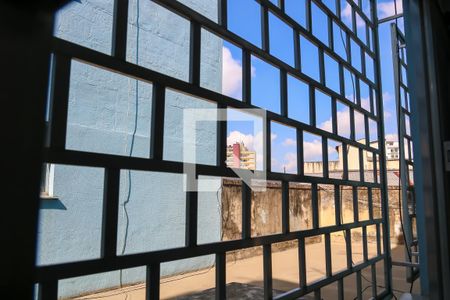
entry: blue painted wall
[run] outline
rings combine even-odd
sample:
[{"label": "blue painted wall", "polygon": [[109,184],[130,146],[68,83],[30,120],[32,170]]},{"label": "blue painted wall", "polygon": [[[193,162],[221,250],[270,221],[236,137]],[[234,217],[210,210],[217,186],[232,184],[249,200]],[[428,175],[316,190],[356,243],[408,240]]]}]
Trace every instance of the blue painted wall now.
[{"label": "blue painted wall", "polygon": [[[70,149],[127,156],[148,157],[150,144],[152,88],[151,82],[140,81],[78,61],[72,61],[70,85],[68,122],[66,147]],[[42,265],[98,258],[100,253],[104,169],[56,165],[54,169],[53,192],[57,200],[41,200],[38,251],[38,265]],[[183,246],[185,237],[185,194],[183,190],[183,175],[123,170],[121,174],[118,240],[118,255],[164,249]],[[189,22],[147,0],[130,0],[128,24],[127,60],[183,80],[188,80],[189,50]],[[97,0],[80,0],[72,2],[57,14],[55,25],[55,36],[68,40],[107,54],[111,52],[113,1]],[[166,98],[164,144],[164,159],[182,161],[183,107],[216,108],[215,104],[172,91],[167,91]],[[66,297],[95,290],[119,286],[121,279],[123,284],[142,282],[145,278],[145,268],[136,268],[120,272],[116,271],[60,281],[59,288],[60,297]],[[220,200],[215,192],[199,194],[199,242],[211,242],[220,240]],[[221,90],[222,41],[206,33],[202,38],[202,82],[215,90]],[[199,126],[197,133],[198,163],[215,164],[215,154],[216,127],[210,126]],[[162,276],[208,267],[214,263],[214,257],[207,256],[198,258],[162,264]],[[217,1],[205,0],[183,0],[183,2],[215,21],[217,14]],[[215,187],[220,189],[220,180]]]}]

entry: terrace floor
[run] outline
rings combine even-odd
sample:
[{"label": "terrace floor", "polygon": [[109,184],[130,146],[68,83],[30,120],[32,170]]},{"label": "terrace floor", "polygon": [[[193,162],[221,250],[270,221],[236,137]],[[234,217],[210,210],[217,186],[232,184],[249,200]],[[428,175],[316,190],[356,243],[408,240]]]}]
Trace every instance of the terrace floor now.
[{"label": "terrace floor", "polygon": [[[262,255],[239,260],[227,259],[226,277],[227,281],[227,299],[263,299],[263,264]],[[161,279],[160,292],[161,299],[214,299],[215,267],[212,268]],[[299,284],[298,257],[297,247],[272,253],[272,267],[274,295],[296,288]],[[325,276],[324,242],[306,244],[307,281],[312,282]],[[138,284],[74,298],[78,300],[84,299],[121,300],[138,300],[145,299],[145,284]],[[345,268],[346,264],[345,244],[340,240],[332,240],[332,262],[333,272]],[[410,284],[405,281],[405,268],[399,267],[393,267],[393,285],[397,298],[404,292],[409,292]],[[371,278],[371,271],[369,267],[362,271],[362,286],[364,299],[370,299],[372,295]],[[344,278],[345,299],[356,299],[356,275]],[[336,299],[337,287],[336,283],[321,289],[321,299]],[[384,271],[383,263],[379,262],[376,267],[377,271],[377,291],[382,292],[384,283]],[[394,260],[403,260],[404,251],[402,246],[393,245],[392,252]],[[353,258],[354,264],[361,257],[361,253],[355,246]],[[376,244],[368,242],[368,248],[369,256],[376,251]],[[420,294],[420,284],[418,279],[414,284],[413,293]],[[301,299],[313,299],[313,295],[306,295]]]}]

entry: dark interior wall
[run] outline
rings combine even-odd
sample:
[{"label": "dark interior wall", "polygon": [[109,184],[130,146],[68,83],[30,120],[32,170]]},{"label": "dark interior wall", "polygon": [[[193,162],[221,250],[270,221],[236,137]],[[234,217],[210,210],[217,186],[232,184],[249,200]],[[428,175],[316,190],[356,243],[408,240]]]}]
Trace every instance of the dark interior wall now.
[{"label": "dark interior wall", "polygon": [[448,222],[449,210],[449,174],[445,171],[443,141],[449,140],[449,120],[448,116],[449,108],[449,49],[448,26],[446,19],[446,14],[442,9],[445,1],[433,1],[405,0],[404,5],[409,68],[408,77],[410,85],[412,112],[412,133],[414,141],[414,153],[416,169],[415,180],[418,208],[418,218],[420,255],[421,281],[422,293],[433,299],[448,299],[450,295],[450,290],[448,283],[450,276],[450,265],[448,257],[449,226]]}]

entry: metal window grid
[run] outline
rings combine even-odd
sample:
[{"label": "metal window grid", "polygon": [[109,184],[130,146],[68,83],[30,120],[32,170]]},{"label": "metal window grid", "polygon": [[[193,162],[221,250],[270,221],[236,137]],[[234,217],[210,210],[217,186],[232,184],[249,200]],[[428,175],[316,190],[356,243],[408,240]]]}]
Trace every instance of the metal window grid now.
[{"label": "metal window grid", "polygon": [[[307,27],[303,27],[286,14],[284,1],[280,0],[277,5],[267,0],[255,0],[261,6],[261,25],[262,48],[258,47],[227,29],[227,0],[219,0],[218,24],[178,1],[164,0],[154,0],[158,4],[190,21],[191,28],[190,39],[190,62],[189,83],[126,61],[128,0],[115,0],[111,56],[62,39],[53,37],[53,54],[51,96],[50,139],[43,156],[46,163],[99,167],[105,169],[102,239],[102,253],[99,259],[88,260],[36,267],[35,281],[39,284],[40,299],[57,299],[59,279],[74,277],[140,266],[147,266],[146,299],[159,299],[160,264],[164,262],[210,254],[216,254],[216,299],[226,299],[226,252],[256,246],[263,246],[264,294],[266,299],[293,299],[312,292],[319,298],[321,288],[333,282],[338,282],[338,298],[343,299],[345,286],[342,279],[350,274],[356,273],[358,298],[362,299],[361,271],[368,266],[372,269],[372,294],[378,300],[391,293],[390,254],[384,141],[383,108],[380,93],[380,75],[376,4],[374,0],[370,0],[371,16],[366,16],[361,8],[362,1],[347,1],[352,8],[353,28],[348,28],[342,20],[340,10],[342,0],[336,0],[337,14],[333,13],[325,4],[317,0],[306,0]],[[255,56],[277,67],[280,71],[281,113],[267,112],[267,124],[273,121],[296,128],[297,134],[298,174],[287,174],[271,172],[269,163],[267,179],[282,181],[282,233],[268,236],[251,237],[250,211],[251,207],[250,187],[242,183],[242,239],[233,241],[222,241],[204,245],[197,245],[197,192],[186,192],[186,247],[120,256],[116,255],[118,218],[120,171],[126,169],[165,172],[183,174],[183,163],[163,160],[163,143],[165,91],[169,88],[218,103],[218,108],[257,108],[251,102],[251,56]],[[69,150],[65,149],[71,60],[77,60],[153,84],[153,96],[150,159]],[[242,48],[243,62],[243,97],[242,101],[209,90],[200,86],[201,27]],[[353,223],[343,224],[337,216],[335,226],[318,227],[317,197],[318,184],[334,185],[336,191],[341,186],[351,186],[355,197],[358,186],[368,188],[368,195],[372,196],[372,189],[380,189],[382,198],[382,218],[375,219],[371,209],[369,220],[361,221],[356,217]],[[311,91],[317,88],[332,97],[332,133],[316,127],[314,93],[310,93],[311,123],[306,124],[288,117],[287,92],[287,78],[288,74],[308,83]],[[303,174],[303,152],[302,143],[304,130],[322,137],[323,149],[327,149],[327,140],[332,139],[343,144],[344,175],[342,179],[329,178],[326,168],[323,178]],[[272,295],[271,244],[290,240],[298,240],[300,281],[299,287],[276,297]],[[311,183],[313,198],[313,229],[290,232],[289,227],[289,182],[300,182]],[[269,53],[268,12],[270,12],[293,28],[295,67],[291,66]],[[324,234],[326,245],[326,278],[308,285],[306,280],[305,257],[305,238]],[[196,164],[196,176],[202,175],[236,177],[235,173],[225,165],[226,153],[226,124],[218,121],[217,162],[215,166]],[[311,40],[319,49],[320,82],[312,79],[301,72],[299,35]],[[356,86],[357,103],[347,100],[344,89],[344,68],[353,72],[355,81],[364,80],[375,93],[370,92],[371,110],[367,111],[361,107],[358,84]],[[346,232],[347,269],[337,273],[331,273],[331,257],[330,234],[341,231]],[[329,47],[312,34],[312,21],[311,2],[327,15]],[[324,52],[339,63],[340,93],[336,92],[325,86]],[[350,139],[337,134],[336,100],[350,107],[351,132]],[[356,266],[352,261],[350,232],[355,228],[362,228],[364,245],[364,261]],[[351,180],[348,175],[347,146],[359,148],[360,181]],[[334,22],[341,27],[347,42],[347,61],[334,52],[332,27]],[[378,248],[376,257],[368,259],[366,229],[370,225],[376,225]],[[364,182],[363,151],[369,151],[374,159],[374,179],[380,174],[379,179],[372,182]],[[365,122],[366,143],[362,144],[355,140],[355,124],[354,115],[356,111],[363,114]],[[357,12],[366,23],[366,32],[372,29],[371,41],[362,41],[358,38],[355,17]],[[361,47],[361,73],[351,64],[350,39]],[[367,126],[369,118],[377,123],[378,148],[371,147]],[[375,81],[371,81],[366,77],[365,54],[369,55],[375,62]],[[384,262],[385,283],[376,282],[375,263]],[[270,155],[270,134],[266,134],[266,151]],[[322,151],[324,164],[328,161],[328,151]],[[336,210],[340,209],[340,198],[336,193]],[[377,284],[386,288],[382,293],[377,293]],[[381,162],[377,171],[377,156]],[[384,250],[380,248],[382,237]],[[358,210],[356,200],[354,210]]]},{"label": "metal window grid", "polygon": [[[414,169],[413,146],[413,140],[411,134],[411,123],[407,124],[406,118],[411,119],[411,108],[409,94],[408,82],[406,77],[408,66],[406,59],[406,43],[405,36],[398,27],[396,23],[391,23],[391,32],[394,76],[396,102],[398,122],[399,160],[399,164],[401,184],[401,208],[404,232],[405,244],[405,257],[407,262],[411,263],[411,267],[407,267],[407,281],[412,282],[417,279],[419,275],[418,260],[418,244],[417,229],[415,234],[414,229],[413,222],[416,218],[416,202],[414,180],[410,177]],[[398,262],[393,262],[394,265]],[[409,133],[407,129],[409,126]]]}]

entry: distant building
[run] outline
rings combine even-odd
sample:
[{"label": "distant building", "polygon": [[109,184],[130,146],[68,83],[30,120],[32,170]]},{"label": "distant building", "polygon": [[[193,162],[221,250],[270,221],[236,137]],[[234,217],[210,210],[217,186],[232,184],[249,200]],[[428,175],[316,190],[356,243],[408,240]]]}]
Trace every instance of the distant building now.
[{"label": "distant building", "polygon": [[[399,143],[396,141],[385,141],[386,159],[386,164],[387,170],[399,170]],[[359,172],[360,165],[359,162],[359,150],[355,147],[347,147],[347,166],[349,172]],[[342,173],[343,169],[343,151],[342,146],[339,146],[335,148],[338,153],[338,160],[329,160],[328,165],[329,172]],[[323,165],[322,161],[314,161],[312,162],[305,162],[304,167],[304,174],[318,174],[323,173]],[[373,156],[371,151],[363,151],[363,166],[365,171],[370,171],[374,170]],[[377,141],[375,141],[370,143],[373,148],[378,148]],[[358,142],[365,144],[365,140],[361,138]],[[377,169],[379,172],[379,158],[377,158]]]},{"label": "distant building", "polygon": [[256,170],[256,151],[249,151],[247,147],[245,146],[243,142],[239,143],[237,142],[232,145],[227,145],[227,158],[226,163],[228,167],[245,169]]}]

